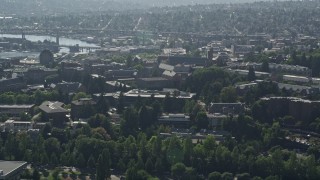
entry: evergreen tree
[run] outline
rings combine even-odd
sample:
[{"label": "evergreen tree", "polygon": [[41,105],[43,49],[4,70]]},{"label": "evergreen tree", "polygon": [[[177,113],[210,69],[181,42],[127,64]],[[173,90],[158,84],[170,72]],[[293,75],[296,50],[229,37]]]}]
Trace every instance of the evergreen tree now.
[{"label": "evergreen tree", "polygon": [[202,111],[201,111],[197,113],[196,120],[198,129],[207,129],[209,124],[208,118],[206,112]]},{"label": "evergreen tree", "polygon": [[82,168],[84,168],[86,165],[86,161],[82,153],[79,153],[76,159],[76,163],[77,167]]},{"label": "evergreen tree", "polygon": [[106,174],[106,178],[107,177],[109,178],[111,175],[110,166],[111,168],[111,160],[110,153],[108,149],[104,149],[102,153],[105,164],[104,165]]},{"label": "evergreen tree", "polygon": [[100,154],[98,159],[96,171],[96,180],[105,180],[106,176],[105,168],[104,167],[104,163],[105,163],[101,154]]},{"label": "evergreen tree", "polygon": [[163,171],[163,164],[161,158],[157,158],[155,165],[155,169],[157,172],[157,173],[161,174]]},{"label": "evergreen tree", "polygon": [[178,163],[174,164],[171,168],[171,170],[172,176],[173,176],[178,179],[182,179],[182,177],[183,177],[186,170],[186,166],[182,163]]},{"label": "evergreen tree", "polygon": [[40,180],[40,174],[38,170],[36,169],[35,168],[32,175],[32,179],[35,180]]},{"label": "evergreen tree", "polygon": [[167,93],[163,101],[163,111],[167,113],[170,112],[171,112],[172,108],[171,110],[171,104],[170,93]]},{"label": "evergreen tree", "polygon": [[126,136],[131,135],[136,135],[136,133],[138,129],[138,117],[137,113],[134,108],[130,107],[124,111],[123,118],[122,122],[121,120],[120,128],[120,132],[124,135]]},{"label": "evergreen tree", "polygon": [[184,161],[186,165],[191,165],[191,159],[193,151],[193,146],[191,138],[189,138],[189,137],[185,139],[184,142],[183,151],[184,157]]},{"label": "evergreen tree", "polygon": [[110,167],[111,165],[110,153],[108,149],[105,149],[101,152],[103,153],[99,155],[96,171],[96,179],[99,180],[105,180],[105,179],[110,177],[111,175]]},{"label": "evergreen tree", "polygon": [[254,81],[256,78],[255,71],[253,67],[251,65],[249,68],[248,76],[247,77],[248,81]]},{"label": "evergreen tree", "polygon": [[149,127],[154,123],[155,120],[156,119],[152,117],[153,113],[153,109],[145,106],[144,104],[143,107],[142,105],[139,111],[138,116],[139,125],[142,130],[144,130]]},{"label": "evergreen tree", "polygon": [[123,112],[124,108],[124,99],[123,94],[121,91],[118,99],[117,109],[117,113],[120,114]]},{"label": "evergreen tree", "polygon": [[109,105],[107,101],[104,99],[103,94],[104,93],[101,93],[98,101],[97,102],[96,107],[97,113],[106,114],[106,113],[109,109]]},{"label": "evergreen tree", "polygon": [[152,164],[154,164],[151,159],[152,158],[148,158],[145,164],[145,169],[148,173],[152,173],[154,168],[154,165]]},{"label": "evergreen tree", "polygon": [[266,72],[269,73],[270,72],[269,65],[268,61],[263,61],[262,63],[261,70],[262,72]]}]

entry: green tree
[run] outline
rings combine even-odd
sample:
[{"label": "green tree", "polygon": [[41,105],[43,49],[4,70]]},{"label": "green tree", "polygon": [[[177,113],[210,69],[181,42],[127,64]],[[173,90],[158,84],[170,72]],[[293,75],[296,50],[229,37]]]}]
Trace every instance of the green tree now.
[{"label": "green tree", "polygon": [[158,171],[156,172],[161,174],[163,171],[163,166],[162,159],[161,158],[157,158],[155,165],[155,170]]},{"label": "green tree", "polygon": [[270,72],[269,65],[268,61],[263,61],[262,63],[261,70],[262,72],[266,72],[269,73]]},{"label": "green tree", "polygon": [[82,168],[86,167],[86,161],[82,153],[79,153],[76,158],[76,163],[77,167]]},{"label": "green tree", "polygon": [[106,172],[106,176],[108,179],[111,175],[111,170],[110,172],[111,164],[111,160],[110,153],[108,149],[104,149],[102,152],[102,156],[104,161],[104,167]]},{"label": "green tree", "polygon": [[250,65],[248,74],[247,79],[249,81],[254,81],[256,78],[255,71],[253,67],[251,66]]},{"label": "green tree", "polygon": [[87,94],[83,92],[78,92],[80,93],[75,94],[72,100],[74,100],[72,101],[78,100],[82,98],[90,98],[90,95],[87,95]]},{"label": "green tree", "polygon": [[248,173],[243,173],[241,174],[237,174],[236,176],[238,180],[250,180],[250,174]]},{"label": "green tree", "polygon": [[197,113],[196,120],[198,129],[207,129],[209,124],[209,122],[206,112],[202,111],[201,111]]},{"label": "green tree", "polygon": [[58,180],[59,178],[60,169],[56,168],[55,168],[52,173],[52,176],[54,180]]},{"label": "green tree", "polygon": [[14,160],[14,158],[17,154],[17,147],[16,149],[17,145],[17,142],[13,133],[9,133],[6,142],[5,140],[5,144],[4,146],[6,154],[9,160]]},{"label": "green tree", "polygon": [[151,126],[153,122],[152,115],[152,110],[151,108],[147,108],[144,104],[140,109],[138,113],[138,118],[139,126],[140,126],[142,130],[144,130],[150,126],[150,124]]},{"label": "green tree", "polygon": [[120,92],[119,99],[118,97],[117,109],[117,113],[120,114],[123,112],[124,108],[124,101],[123,92]]},{"label": "green tree", "polygon": [[96,107],[97,112],[103,114],[107,114],[105,113],[109,110],[109,106],[108,102],[104,99],[103,93],[101,93],[97,102]]},{"label": "green tree", "polygon": [[133,166],[129,168],[128,168],[126,172],[126,178],[124,179],[129,180],[137,180],[138,178],[138,174],[137,173],[138,169],[134,166]]},{"label": "green tree", "polygon": [[208,180],[221,180],[222,178],[221,179],[221,174],[222,173],[218,172],[214,171],[216,172],[211,172],[208,176]]},{"label": "green tree", "polygon": [[148,173],[152,173],[154,168],[154,164],[151,159],[152,158],[148,158],[145,164],[145,169]]},{"label": "green tree", "polygon": [[[111,164],[111,160],[110,153],[108,149],[104,149],[102,152],[101,157],[101,159],[99,155],[98,163],[97,172],[99,168],[100,173],[101,177],[100,175],[99,178],[104,179],[107,177],[108,179],[111,175],[111,171],[110,170]],[[97,174],[97,178],[98,180],[98,176]]]},{"label": "green tree", "polygon": [[60,143],[57,138],[56,138],[50,137],[52,138],[47,138],[49,139],[45,140],[44,146],[45,144],[45,149],[49,157],[52,155],[50,154],[56,153],[54,154],[59,154],[61,150],[60,147]]},{"label": "green tree", "polygon": [[191,165],[191,160],[193,153],[193,148],[192,139],[189,137],[185,139],[184,142],[183,150],[184,158],[184,163],[187,165]]},{"label": "green tree", "polygon": [[136,135],[138,128],[138,115],[134,108],[130,107],[126,109],[123,114],[123,119],[120,124],[120,131],[122,135],[127,136],[132,135]]},{"label": "green tree", "polygon": [[40,180],[40,174],[38,170],[36,169],[35,168],[32,175],[32,179],[35,180]]},{"label": "green tree", "polygon": [[175,136],[174,136],[170,138],[170,140],[169,145],[167,151],[167,159],[169,163],[173,165],[174,164],[181,162],[182,162],[183,158],[183,153],[181,153],[183,149],[182,148],[180,142],[180,140]]},{"label": "green tree", "polygon": [[87,162],[87,167],[91,169],[95,168],[96,166],[95,160],[93,155],[90,155],[90,156]]},{"label": "green tree", "polygon": [[167,93],[163,101],[163,111],[168,113],[169,112],[173,111],[172,110],[171,104],[172,104],[170,96],[170,93]]},{"label": "green tree", "polygon": [[234,87],[230,86],[229,87],[225,87],[222,89],[220,94],[221,100],[224,103],[233,103],[237,101],[237,96],[236,89]]},{"label": "green tree", "polygon": [[50,159],[50,163],[53,165],[58,165],[59,163],[59,161],[56,154],[54,153],[52,153]]},{"label": "green tree", "polygon": [[222,180],[233,180],[233,174],[229,172],[224,172],[224,174],[223,172],[221,176]]},{"label": "green tree", "polygon": [[183,176],[186,170],[186,166],[182,163],[178,163],[174,164],[171,168],[171,170],[172,176],[178,179],[182,179]]}]

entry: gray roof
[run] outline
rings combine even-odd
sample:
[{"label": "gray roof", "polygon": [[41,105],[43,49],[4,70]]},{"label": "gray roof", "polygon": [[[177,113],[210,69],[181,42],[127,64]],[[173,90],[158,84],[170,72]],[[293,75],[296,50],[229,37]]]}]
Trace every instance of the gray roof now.
[{"label": "gray roof", "polygon": [[174,70],[174,66],[163,63],[160,63],[159,68],[164,70],[173,71]]},{"label": "gray roof", "polygon": [[65,105],[61,102],[55,101],[57,102],[45,101],[47,102],[43,102],[39,107],[41,110],[47,113],[67,113],[68,111],[61,106]]},{"label": "gray roof", "polygon": [[163,73],[163,75],[170,77],[174,77],[176,74],[176,72],[172,71],[165,70]]},{"label": "gray roof", "polygon": [[152,77],[148,78],[140,78],[137,80],[146,81],[152,81],[150,82],[157,81],[169,81],[167,79],[160,77]]},{"label": "gray roof", "polygon": [[80,106],[81,105],[94,105],[97,103],[91,99],[93,98],[81,98],[81,99],[73,101],[72,100],[72,104]]},{"label": "gray roof", "polygon": [[33,104],[28,105],[24,104],[25,105],[0,105],[0,108],[3,109],[21,109],[21,108],[25,109],[29,109],[33,107],[35,105]]},{"label": "gray roof", "polygon": [[3,175],[0,175],[1,180],[2,178],[2,177],[10,175],[12,173],[20,168],[22,168],[26,167],[27,163],[28,162],[20,161],[6,161],[0,160],[0,170],[4,171],[3,172]]},{"label": "gray roof", "polygon": [[55,84],[57,85],[52,85],[51,87],[60,91],[64,93],[75,92],[77,92],[82,85],[81,83],[75,82],[64,82],[60,83]]}]

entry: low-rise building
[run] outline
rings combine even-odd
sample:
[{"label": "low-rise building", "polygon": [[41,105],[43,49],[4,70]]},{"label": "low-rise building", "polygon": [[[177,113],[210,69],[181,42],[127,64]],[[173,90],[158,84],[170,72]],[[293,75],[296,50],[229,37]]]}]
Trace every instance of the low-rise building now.
[{"label": "low-rise building", "polygon": [[311,78],[306,77],[302,76],[287,75],[283,75],[283,80],[286,81],[290,81],[298,83],[307,83],[311,82]]},{"label": "low-rise building", "polygon": [[180,64],[189,65],[202,66],[206,66],[208,62],[208,59],[206,58],[199,57],[195,57],[177,56],[158,56],[158,62],[166,62],[171,65],[176,65]]},{"label": "low-rise building", "polygon": [[[248,70],[235,69],[233,70],[234,69],[229,69],[229,71],[240,75],[243,76],[247,76],[249,72]],[[270,77],[270,73],[255,71],[255,76],[260,79],[270,78],[268,77]]]},{"label": "low-rise building", "polygon": [[30,104],[32,105],[0,105],[0,114],[5,114],[11,116],[18,116],[22,113],[30,113],[32,109],[34,106],[34,104]]},{"label": "low-rise building", "polygon": [[290,116],[294,118],[296,121],[300,121],[307,124],[314,120],[316,118],[320,116],[320,101],[313,101],[305,99],[303,99],[295,97],[266,97],[260,99],[261,101],[261,109],[266,112],[263,116],[264,119],[267,119],[271,121],[273,119],[286,116]]},{"label": "low-rise building", "polygon": [[311,70],[307,67],[295,65],[282,64],[270,63],[269,64],[269,68],[271,72],[289,73],[296,74],[306,75],[310,74]]},{"label": "low-rise building", "polygon": [[153,97],[161,102],[164,98],[165,100],[166,95],[169,95],[169,98],[179,103],[183,103],[185,100],[189,100],[193,98],[196,94],[194,93],[185,92],[174,89],[164,89],[163,91],[151,90],[145,90],[133,89],[123,94],[124,100],[125,103],[129,105],[130,105],[138,100],[138,98],[142,98],[140,99],[145,100],[152,98],[150,97]]},{"label": "low-rise building", "polygon": [[11,131],[15,132],[20,131],[28,131],[29,129],[33,129],[33,124],[32,122],[22,121],[17,121],[9,119],[10,120],[5,121],[4,125],[3,130],[7,131]]},{"label": "low-rise building", "polygon": [[68,81],[80,81],[84,74],[84,68],[78,67],[63,67],[61,71],[61,76],[63,80]]},{"label": "low-rise building", "polygon": [[254,46],[250,45],[231,45],[231,51],[234,57],[238,57],[239,56],[248,54],[254,51]]},{"label": "low-rise building", "polygon": [[27,166],[27,162],[21,161],[6,161],[0,160],[0,179],[3,180],[16,180],[20,179],[20,175],[22,174],[24,170]]},{"label": "low-rise building", "polygon": [[186,55],[186,49],[182,48],[166,48],[164,49],[163,50],[163,55],[174,55],[172,56],[177,55]]},{"label": "low-rise building", "polygon": [[164,115],[163,115],[158,118],[158,122],[159,124],[164,125],[176,127],[182,127],[186,128],[190,126],[190,117],[186,115],[182,114],[166,114]]},{"label": "low-rise building", "polygon": [[297,85],[291,84],[281,83],[277,83],[278,87],[280,90],[284,89],[288,91],[298,92],[299,93],[306,94],[310,94],[317,91],[314,91],[317,89],[307,86]]},{"label": "low-rise building", "polygon": [[132,78],[136,77],[137,74],[137,70],[133,69],[121,69],[119,70],[109,70],[104,73],[106,74],[104,74],[107,80],[114,80],[128,78]]},{"label": "low-rise building", "polygon": [[43,67],[40,68],[36,67],[32,67],[34,68],[29,68],[24,74],[26,81],[31,84],[35,84],[44,83],[46,77],[53,75],[58,75],[58,69],[43,68]]},{"label": "low-rise building", "polygon": [[240,114],[244,112],[244,104],[240,103],[210,103],[210,105],[208,111],[208,112],[212,114],[217,113],[228,115],[229,114]]},{"label": "low-rise building", "polygon": [[254,88],[255,87],[257,87],[258,83],[259,82],[250,82],[252,83],[239,84],[235,86],[237,90],[237,93],[242,95],[246,93],[250,90]]},{"label": "low-rise building", "polygon": [[73,101],[72,100],[71,107],[71,116],[73,119],[86,118],[87,118],[94,114],[93,110],[93,106],[97,105],[95,104],[97,103],[90,98],[81,98],[81,99]]},{"label": "low-rise building", "polygon": [[207,115],[209,122],[209,126],[211,127],[218,128],[216,127],[221,127],[223,123],[223,121],[225,121],[228,117],[227,115],[218,113],[212,113],[214,114],[208,113]]},{"label": "low-rise building", "polygon": [[59,92],[64,93],[62,94],[67,94],[79,92],[84,91],[84,88],[82,84],[78,82],[60,82],[62,83],[52,84],[51,83],[50,87]]},{"label": "low-rise building", "polygon": [[138,88],[143,89],[158,89],[169,88],[173,88],[174,86],[174,82],[171,80],[161,77],[153,77],[149,78],[140,78],[136,80],[136,85],[137,83]]},{"label": "low-rise building", "polygon": [[10,78],[4,78],[0,79],[0,92],[13,91],[18,91],[22,89],[27,87],[25,80],[24,81],[23,77],[12,74],[14,75]]},{"label": "low-rise building", "polygon": [[124,90],[124,91],[129,89],[132,88],[128,85],[124,83],[117,81],[106,81],[106,88],[108,92],[114,92],[120,90]]}]

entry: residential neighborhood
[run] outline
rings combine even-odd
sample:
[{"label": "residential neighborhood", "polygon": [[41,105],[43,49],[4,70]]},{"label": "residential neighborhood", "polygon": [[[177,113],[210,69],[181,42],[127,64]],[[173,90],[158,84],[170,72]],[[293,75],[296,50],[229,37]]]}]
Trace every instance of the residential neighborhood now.
[{"label": "residential neighborhood", "polygon": [[[124,3],[124,0],[117,2],[79,0],[71,7],[39,1],[31,2],[0,0],[7,8],[0,7],[0,179],[116,179],[140,180],[161,179],[193,180],[272,179],[320,179],[320,33],[320,1],[267,1],[220,3],[211,2],[201,3],[184,1],[185,5],[176,5],[174,0],[165,6],[152,5],[141,0]],[[35,4],[39,9],[33,10],[25,8]],[[26,5],[17,13],[16,6]]]}]

